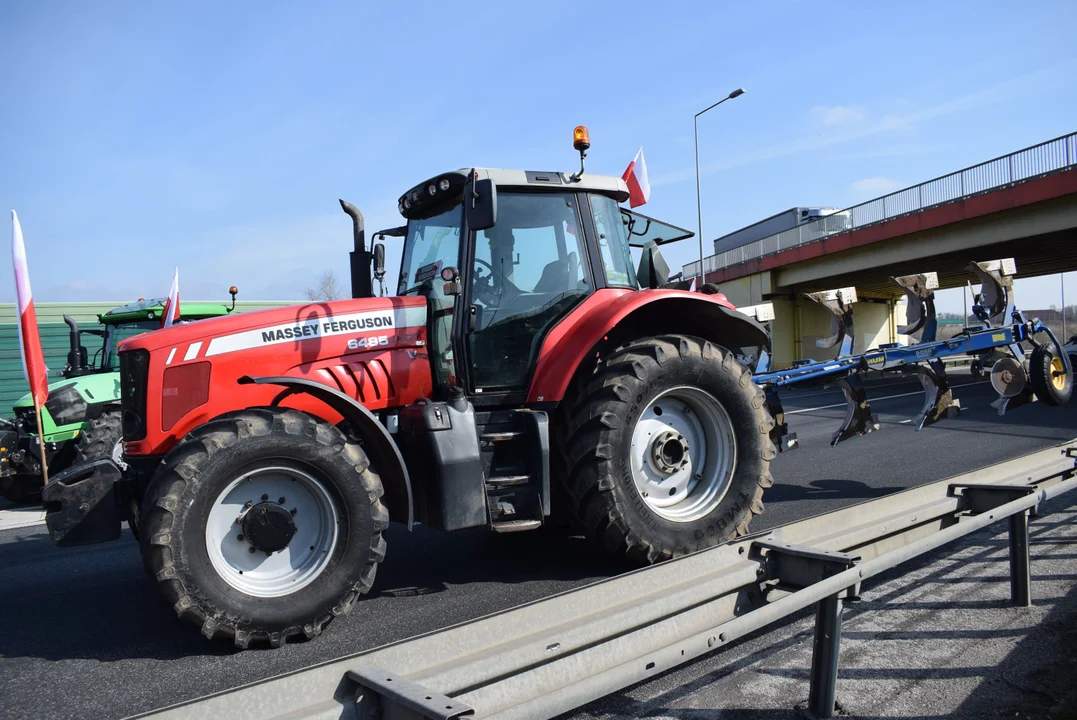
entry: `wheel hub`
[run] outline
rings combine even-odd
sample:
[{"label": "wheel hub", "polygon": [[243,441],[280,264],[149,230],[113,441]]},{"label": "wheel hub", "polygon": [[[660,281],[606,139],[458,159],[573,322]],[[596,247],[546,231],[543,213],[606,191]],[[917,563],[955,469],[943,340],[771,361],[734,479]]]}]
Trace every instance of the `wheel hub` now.
[{"label": "wheel hub", "polygon": [[687,465],[689,461],[689,446],[684,437],[678,432],[670,430],[659,433],[652,442],[651,451],[651,458],[657,471],[665,475],[671,475]]},{"label": "wheel hub", "polygon": [[262,551],[268,555],[286,548],[297,530],[293,517],[289,510],[277,503],[262,502],[253,507],[243,516],[242,527],[244,537],[253,548]]},{"label": "wheel hub", "polygon": [[736,444],[732,424],[726,411],[712,395],[697,387],[679,386],[667,390],[652,399],[641,411],[632,428],[629,458],[634,486],[650,510],[664,519],[676,522],[690,522],[706,516],[720,504],[730,486],[736,466]]}]

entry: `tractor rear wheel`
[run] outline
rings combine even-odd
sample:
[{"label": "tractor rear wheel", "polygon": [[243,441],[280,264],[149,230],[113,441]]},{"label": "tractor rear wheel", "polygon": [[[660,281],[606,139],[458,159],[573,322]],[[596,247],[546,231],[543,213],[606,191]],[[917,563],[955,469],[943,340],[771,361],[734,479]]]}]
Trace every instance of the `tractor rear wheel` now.
[{"label": "tractor rear wheel", "polygon": [[1029,360],[1029,379],[1035,396],[1042,402],[1050,406],[1059,406],[1068,402],[1072,394],[1073,388],[1073,376],[1066,371],[1063,359],[1056,351],[1052,344],[1044,344],[1034,348]]},{"label": "tractor rear wheel", "polygon": [[253,641],[278,646],[292,638],[317,636],[333,618],[348,613],[360,595],[368,591],[387,548],[382,534],[389,524],[381,483],[362,448],[330,424],[300,412],[277,408],[258,408],[235,413],[198,428],[166,455],[143,499],[140,539],[147,569],[181,618],[199,625],[206,637],[223,636],[243,649]]},{"label": "tractor rear wheel", "polygon": [[746,533],[752,517],[763,511],[762,491],[773,484],[768,462],[777,454],[768,434],[774,423],[766,408],[764,392],[752,382],[750,372],[727,349],[696,337],[672,335],[638,340],[612,353],[580,388],[562,439],[568,460],[567,490],[579,519],[607,549],[649,563],[703,549]]}]

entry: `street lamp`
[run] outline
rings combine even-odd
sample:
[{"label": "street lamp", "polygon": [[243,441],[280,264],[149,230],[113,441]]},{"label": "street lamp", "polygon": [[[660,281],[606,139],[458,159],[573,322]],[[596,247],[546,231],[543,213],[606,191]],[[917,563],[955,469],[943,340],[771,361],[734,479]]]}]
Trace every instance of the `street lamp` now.
[{"label": "street lamp", "polygon": [[699,162],[698,141],[698,118],[702,115],[726,101],[741,96],[745,91],[742,87],[731,92],[728,96],[695,114],[694,119],[695,163],[697,198],[697,222],[699,246],[700,280],[700,286],[705,278],[704,263],[704,249],[702,227]]}]

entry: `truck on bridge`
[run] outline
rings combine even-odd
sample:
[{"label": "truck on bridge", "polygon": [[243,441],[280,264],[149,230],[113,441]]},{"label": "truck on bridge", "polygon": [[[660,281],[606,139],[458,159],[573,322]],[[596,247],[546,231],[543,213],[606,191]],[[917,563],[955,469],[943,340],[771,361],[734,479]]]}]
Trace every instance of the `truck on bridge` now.
[{"label": "truck on bridge", "polygon": [[794,207],[714,240],[714,250],[715,254],[746,245],[811,222],[822,220],[822,234],[831,234],[851,229],[851,217],[849,213],[832,207],[821,206]]}]

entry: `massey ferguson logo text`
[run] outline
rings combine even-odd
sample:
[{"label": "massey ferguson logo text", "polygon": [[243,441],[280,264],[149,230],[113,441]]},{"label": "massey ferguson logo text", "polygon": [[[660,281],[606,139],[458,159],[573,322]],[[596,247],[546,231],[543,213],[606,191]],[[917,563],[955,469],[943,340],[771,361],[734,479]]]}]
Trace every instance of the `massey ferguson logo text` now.
[{"label": "massey ferguson logo text", "polygon": [[393,327],[393,319],[391,315],[370,317],[354,318],[344,320],[330,320],[319,324],[310,322],[288,327],[271,329],[262,332],[262,339],[266,344],[284,340],[333,335],[346,332]]},{"label": "massey ferguson logo text", "polygon": [[294,320],[276,325],[248,330],[211,339],[205,353],[206,357],[227,353],[291,342],[315,342],[335,336],[375,331],[394,331],[409,327],[423,327],[426,322],[426,308],[410,308],[386,309],[321,317],[304,318],[301,311]]}]

